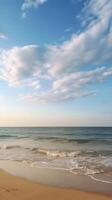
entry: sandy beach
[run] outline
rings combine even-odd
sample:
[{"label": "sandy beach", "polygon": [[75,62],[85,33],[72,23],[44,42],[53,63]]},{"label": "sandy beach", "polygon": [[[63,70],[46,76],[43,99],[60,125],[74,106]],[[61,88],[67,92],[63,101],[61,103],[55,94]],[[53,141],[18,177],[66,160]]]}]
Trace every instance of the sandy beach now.
[{"label": "sandy beach", "polygon": [[32,200],[53,200],[51,199],[58,200],[75,200],[73,199],[80,200],[108,200],[112,199],[112,196],[110,195],[105,195],[94,193],[92,193],[80,191],[73,189],[66,189],[62,188],[54,187],[43,185],[27,180],[26,179],[13,176],[1,170],[0,173],[0,200],[27,200],[25,199]]}]

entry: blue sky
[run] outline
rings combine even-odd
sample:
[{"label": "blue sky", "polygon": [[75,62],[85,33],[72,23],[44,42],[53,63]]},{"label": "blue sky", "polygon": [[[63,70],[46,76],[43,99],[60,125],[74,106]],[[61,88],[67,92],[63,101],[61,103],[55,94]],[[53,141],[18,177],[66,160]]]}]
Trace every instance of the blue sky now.
[{"label": "blue sky", "polygon": [[112,1],[108,0],[9,0],[0,0],[0,126],[112,126],[112,39]]}]

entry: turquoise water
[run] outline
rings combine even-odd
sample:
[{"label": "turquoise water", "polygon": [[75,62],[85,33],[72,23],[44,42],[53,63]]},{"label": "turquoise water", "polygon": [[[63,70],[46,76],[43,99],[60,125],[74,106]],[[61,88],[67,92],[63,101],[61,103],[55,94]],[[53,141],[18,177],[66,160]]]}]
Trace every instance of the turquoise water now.
[{"label": "turquoise water", "polygon": [[89,176],[95,179],[97,174],[103,175],[104,181],[111,182],[112,178],[112,128],[105,128],[107,127],[99,128],[64,128],[66,127],[60,128],[51,128],[45,127],[47,128],[0,128],[0,160],[14,160],[29,164],[32,167],[38,168],[39,167],[44,168],[48,168],[64,170],[68,170],[72,173],[77,174],[81,174]]}]

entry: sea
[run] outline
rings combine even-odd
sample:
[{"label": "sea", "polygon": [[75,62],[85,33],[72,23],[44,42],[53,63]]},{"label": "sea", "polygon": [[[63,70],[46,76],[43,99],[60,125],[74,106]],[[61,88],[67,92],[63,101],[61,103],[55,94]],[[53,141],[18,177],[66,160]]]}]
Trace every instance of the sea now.
[{"label": "sea", "polygon": [[[90,178],[94,180],[108,183],[112,183],[112,127],[43,127],[45,128],[39,127],[25,127],[13,128],[9,128],[0,128],[0,160],[7,160],[16,161],[24,163],[27,163],[30,167],[35,168],[42,168],[62,170],[66,170],[73,174],[89,176]],[[99,177],[96,175],[104,175]]]}]

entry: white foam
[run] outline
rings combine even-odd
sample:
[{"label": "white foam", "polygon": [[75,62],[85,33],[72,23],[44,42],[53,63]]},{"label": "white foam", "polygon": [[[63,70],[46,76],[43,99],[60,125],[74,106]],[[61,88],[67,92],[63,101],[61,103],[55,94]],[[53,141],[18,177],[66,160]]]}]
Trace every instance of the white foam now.
[{"label": "white foam", "polygon": [[74,151],[70,150],[70,151],[65,150],[61,150],[38,148],[37,141],[35,142],[31,139],[23,139],[21,143],[21,141],[16,139],[17,140],[12,139],[14,140],[8,141],[0,142],[0,146],[3,148],[0,148],[0,159],[15,160],[23,161],[23,163],[25,162],[29,164],[30,165],[31,163],[31,167],[39,167],[52,169],[69,170],[71,173],[76,174],[92,175],[103,172],[103,170],[107,169],[112,168],[112,158],[109,154],[109,156],[104,156],[100,155],[100,156],[92,154],[92,151],[88,151],[91,153],[84,152],[78,150]]},{"label": "white foam", "polygon": [[[69,171],[69,169],[62,167],[53,167],[48,165],[44,166],[46,165],[40,165],[36,162],[34,162],[29,165],[32,167],[41,168],[39,167],[43,168],[55,170],[64,170]],[[43,162],[43,164],[48,164],[45,162]]]},{"label": "white foam", "polygon": [[61,157],[59,158],[63,157],[61,158],[68,157],[74,157],[80,154],[82,152],[80,151],[70,151],[72,152],[63,151],[53,150],[41,149],[39,148],[37,152],[42,153],[50,157]]},{"label": "white foam", "polygon": [[97,181],[104,183],[112,184],[112,181],[102,180],[103,179],[96,178],[92,175],[88,175],[92,180]]}]

